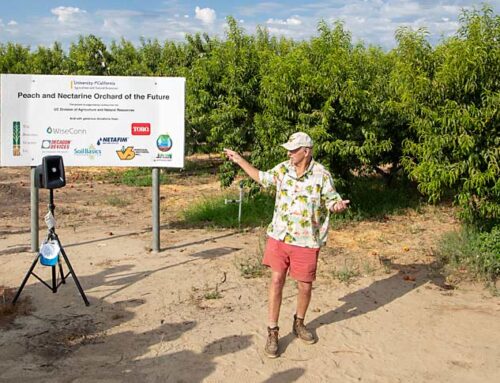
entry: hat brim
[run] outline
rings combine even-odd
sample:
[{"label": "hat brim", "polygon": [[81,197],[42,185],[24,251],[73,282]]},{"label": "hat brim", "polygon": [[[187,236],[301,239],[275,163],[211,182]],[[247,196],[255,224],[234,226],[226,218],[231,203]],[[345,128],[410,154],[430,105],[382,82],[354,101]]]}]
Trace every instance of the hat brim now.
[{"label": "hat brim", "polygon": [[290,151],[291,151],[295,150],[301,147],[301,145],[297,145],[296,143],[291,143],[290,142],[280,145],[287,150]]}]

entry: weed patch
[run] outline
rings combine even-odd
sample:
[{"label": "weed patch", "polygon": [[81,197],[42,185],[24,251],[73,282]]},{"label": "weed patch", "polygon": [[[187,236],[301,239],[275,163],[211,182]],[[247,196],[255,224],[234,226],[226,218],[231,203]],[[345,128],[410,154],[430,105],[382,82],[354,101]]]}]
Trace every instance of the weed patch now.
[{"label": "weed patch", "polygon": [[0,328],[8,327],[15,319],[17,317],[21,315],[29,315],[33,310],[33,308],[30,297],[21,297],[16,303],[16,305],[12,305],[12,302],[15,295],[16,291],[15,289],[0,285]]},{"label": "weed patch", "polygon": [[444,235],[439,244],[439,248],[437,253],[439,262],[443,264],[447,272],[456,276],[462,274],[466,271],[472,276],[484,280],[490,285],[494,287],[500,275],[500,227],[496,226],[489,232],[479,232],[465,227],[461,230],[456,232],[451,232]]},{"label": "weed patch", "polygon": [[107,197],[105,201],[106,203],[107,204],[114,207],[124,207],[130,204],[130,200],[129,202],[128,200],[115,195],[114,195]]},{"label": "weed patch", "polygon": [[360,273],[358,269],[349,264],[346,259],[345,265],[341,267],[341,268],[337,270],[337,269],[333,271],[333,277],[341,282],[346,284],[349,285],[353,280],[359,276],[360,276]]}]

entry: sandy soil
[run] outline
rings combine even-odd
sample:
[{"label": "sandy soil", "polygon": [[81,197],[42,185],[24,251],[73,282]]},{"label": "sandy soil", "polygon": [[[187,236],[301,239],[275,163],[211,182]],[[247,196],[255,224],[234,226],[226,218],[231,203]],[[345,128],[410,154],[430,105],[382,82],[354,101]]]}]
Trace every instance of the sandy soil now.
[{"label": "sandy soil", "polygon": [[[241,265],[257,261],[261,255],[262,229],[242,231],[195,228],[179,223],[181,210],[198,199],[222,192],[214,175],[177,174],[162,188],[161,253],[151,253],[151,214],[150,189],[118,186],[106,182],[90,170],[68,169],[69,186],[57,190],[55,198],[58,233],[90,304],[86,308],[71,276],[55,295],[31,276],[13,313],[9,303],[31,264],[29,221],[29,174],[27,169],[0,168],[0,306],[0,382],[13,382],[263,382],[500,382],[500,301],[480,284],[454,283],[442,277],[435,263],[435,245],[441,234],[459,227],[449,207],[426,208],[372,222],[362,222],[331,231],[328,245],[322,252],[312,303],[306,321],[319,340],[315,345],[305,345],[292,336],[291,327],[296,295],[294,281],[287,281],[281,315],[280,357],[271,361],[262,353],[265,341],[267,276],[247,279],[242,276]],[[43,279],[50,282],[50,268],[38,265],[34,271]],[[40,192],[40,218],[45,214],[47,193]]]}]

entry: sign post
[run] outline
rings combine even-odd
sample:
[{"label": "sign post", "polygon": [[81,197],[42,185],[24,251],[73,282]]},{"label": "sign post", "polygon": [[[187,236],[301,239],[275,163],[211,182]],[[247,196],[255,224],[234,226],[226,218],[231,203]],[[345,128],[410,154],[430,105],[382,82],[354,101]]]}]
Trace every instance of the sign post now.
[{"label": "sign post", "polygon": [[35,185],[36,167],[31,167],[30,172],[30,197],[31,229],[31,252],[37,252],[39,247],[39,227],[38,223],[39,209],[39,194],[38,189]]}]

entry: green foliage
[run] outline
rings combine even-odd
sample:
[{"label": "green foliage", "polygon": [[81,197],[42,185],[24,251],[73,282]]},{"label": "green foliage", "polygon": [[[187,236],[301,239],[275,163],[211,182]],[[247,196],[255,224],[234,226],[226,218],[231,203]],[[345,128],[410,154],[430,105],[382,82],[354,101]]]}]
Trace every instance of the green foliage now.
[{"label": "green foliage", "polygon": [[489,232],[479,232],[470,228],[464,228],[462,231],[449,233],[443,237],[440,244],[439,255],[441,261],[446,264],[450,265],[453,269],[465,267],[474,274],[484,279],[489,282],[495,282],[500,275],[500,226],[496,226]]},{"label": "green foliage", "polygon": [[54,43],[52,48],[48,48],[40,46],[31,56],[30,73],[37,74],[67,74],[66,56],[61,46],[61,43]]},{"label": "green foliage", "polygon": [[6,45],[0,44],[0,73],[5,73],[18,74],[29,73],[30,69],[30,51],[28,47],[24,47],[19,44],[7,43]]},{"label": "green foliage", "polygon": [[122,38],[119,44],[115,42],[111,43],[110,52],[113,58],[113,59],[109,65],[109,70],[113,75],[126,76],[139,76],[145,74],[146,70],[145,66],[141,60],[140,54],[133,44]]},{"label": "green foliage", "polygon": [[[187,101],[188,107],[186,112],[188,123],[192,131],[187,138],[188,145],[195,151],[203,144],[210,150],[221,150],[225,147],[231,147],[239,150],[248,149],[253,138],[253,117],[257,110],[257,103],[260,80],[258,73],[259,69],[257,52],[253,37],[245,35],[234,19],[229,16],[228,23],[227,40],[223,43],[212,43],[208,38],[204,38],[210,49],[205,48],[198,35],[192,42],[199,50],[199,59],[195,61],[189,73]],[[232,171],[230,178],[222,177],[223,183],[227,187],[235,175]]]},{"label": "green foliage", "polygon": [[111,60],[111,55],[108,53],[107,48],[103,41],[99,38],[93,35],[89,35],[87,36],[81,36],[77,43],[72,43],[69,48],[68,63],[69,71],[71,74],[86,75],[103,75],[108,74],[108,66]]},{"label": "green foliage", "polygon": [[400,76],[401,84],[400,98],[406,100],[403,108],[410,117],[410,126],[416,137],[405,141],[402,162],[409,175],[419,183],[419,189],[433,201],[437,201],[450,190],[463,210],[463,217],[469,222],[486,229],[500,220],[500,111],[498,107],[500,103],[500,16],[494,16],[490,8],[484,7],[482,11],[464,11],[460,30],[458,35],[447,40],[432,53],[425,43],[416,38],[410,39],[406,34],[400,42],[402,54],[400,64],[407,76]]},{"label": "green foliage", "polygon": [[418,209],[422,202],[422,196],[418,191],[415,183],[409,181],[404,177],[395,178],[389,186],[380,176],[372,175],[366,175],[353,178],[349,189],[349,193],[340,193],[345,197],[352,201],[350,207],[345,213],[332,215],[333,225],[338,224],[346,220],[383,219],[388,215],[400,213],[407,209]]}]

